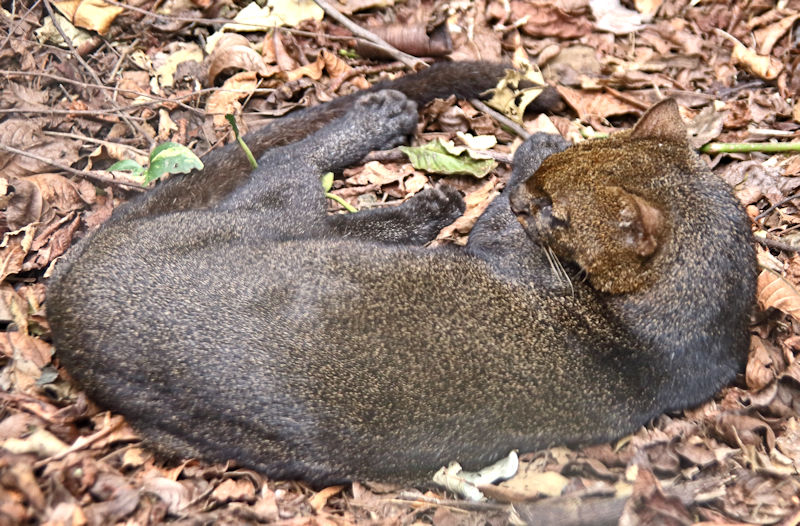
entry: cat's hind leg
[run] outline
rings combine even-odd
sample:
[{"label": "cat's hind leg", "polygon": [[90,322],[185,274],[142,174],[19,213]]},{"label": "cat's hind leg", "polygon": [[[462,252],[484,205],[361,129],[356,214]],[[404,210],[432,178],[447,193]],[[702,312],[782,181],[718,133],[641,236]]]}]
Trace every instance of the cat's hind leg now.
[{"label": "cat's hind leg", "polygon": [[234,191],[217,206],[224,210],[245,209],[258,212],[263,219],[261,223],[268,227],[271,233],[278,236],[314,235],[325,230],[326,204],[319,177],[328,172],[339,172],[344,168],[359,161],[370,151],[395,146],[414,130],[417,121],[416,104],[398,91],[384,90],[366,94],[357,99],[350,111],[301,141],[267,151],[258,161],[258,167],[252,174],[249,181]]}]

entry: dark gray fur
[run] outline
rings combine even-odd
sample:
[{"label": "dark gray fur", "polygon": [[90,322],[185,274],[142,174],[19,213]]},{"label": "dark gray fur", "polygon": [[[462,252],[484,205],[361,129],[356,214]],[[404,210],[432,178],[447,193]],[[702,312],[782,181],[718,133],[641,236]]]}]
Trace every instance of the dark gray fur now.
[{"label": "dark gray fur", "polygon": [[[558,287],[540,247],[531,243],[509,209],[507,193],[497,198],[479,220],[465,250],[431,250],[420,247],[464,210],[460,195],[447,187],[432,188],[395,209],[328,217],[318,177],[358,161],[371,150],[395,145],[415,128],[415,104],[397,91],[383,90],[358,97],[355,106],[303,140],[264,151],[255,172],[225,195],[186,201],[170,213],[169,198],[140,199],[146,213],[128,206],[90,237],[62,267],[49,289],[47,308],[59,359],[94,401],[122,414],[153,446],[172,455],[236,460],[276,478],[302,478],[317,484],[363,479],[420,482],[451,459],[476,469],[516,449],[527,451],[550,445],[604,441],[626,434],[664,411],[694,405],[710,397],[739,371],[747,349],[746,321],[752,298],[752,248],[748,246],[745,218],[725,187],[705,170],[689,175],[685,188],[674,189],[677,200],[687,196],[700,211],[684,214],[700,245],[673,247],[675,275],[687,281],[681,284],[669,276],[653,290],[611,299],[578,282],[574,297]],[[562,139],[536,134],[517,151],[511,187],[526,179],[547,156],[567,147]],[[198,187],[189,177],[172,185]],[[692,276],[679,269],[691,259]]]}]

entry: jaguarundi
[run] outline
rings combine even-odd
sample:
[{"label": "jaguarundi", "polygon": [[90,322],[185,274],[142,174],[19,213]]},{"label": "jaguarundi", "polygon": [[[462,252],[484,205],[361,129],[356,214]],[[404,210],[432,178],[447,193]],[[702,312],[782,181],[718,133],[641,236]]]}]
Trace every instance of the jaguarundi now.
[{"label": "jaguarundi", "polygon": [[[245,138],[259,156],[258,168],[250,174],[235,144],[209,156],[204,171],[176,178],[124,206],[61,262],[49,287],[47,309],[58,356],[72,377],[98,404],[123,414],[152,446],[173,456],[232,459],[275,478],[300,478],[320,485],[360,479],[419,483],[452,459],[473,470],[516,450],[529,451],[555,444],[582,444],[610,440],[630,432],[661,413],[699,404],[712,396],[742,368],[748,349],[748,321],[755,288],[755,260],[746,216],[725,183],[713,175],[690,148],[675,102],[666,99],[649,110],[631,130],[570,147],[558,136],[535,134],[517,149],[508,186],[478,220],[464,249],[430,249],[422,246],[464,211],[461,194],[445,185],[429,188],[397,207],[329,217],[319,176],[355,163],[370,151],[395,146],[415,129],[417,103],[444,92],[470,96],[493,86],[503,67],[484,63],[453,63],[286,118]],[[560,266],[573,284],[551,272]]]}]

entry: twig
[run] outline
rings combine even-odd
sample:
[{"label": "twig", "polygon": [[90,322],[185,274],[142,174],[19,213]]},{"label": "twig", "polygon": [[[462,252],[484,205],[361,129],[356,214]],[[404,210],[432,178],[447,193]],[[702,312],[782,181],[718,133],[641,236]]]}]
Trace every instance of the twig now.
[{"label": "twig", "polygon": [[413,70],[426,66],[425,62],[417,58],[400,51],[373,33],[356,24],[350,20],[325,0],[314,0],[316,4],[320,6],[326,14],[338,22],[354,34],[369,41],[376,46],[396,59],[404,63]]},{"label": "twig", "polygon": [[[49,0],[43,0],[43,4],[49,15],[54,26],[74,56],[98,85],[103,85],[103,83],[91,67],[76,50],[71,40],[63,30],[55,15],[53,8]],[[155,145],[155,141],[135,122],[122,112],[117,109],[116,113],[130,128],[134,135],[138,134],[148,142],[151,148]],[[115,103],[104,90],[100,90],[104,97],[113,107]]]},{"label": "twig", "polygon": [[754,236],[755,239],[761,244],[767,247],[788,252],[796,252],[800,251],[800,246],[795,246],[790,244],[770,237],[760,236]]},{"label": "twig", "polygon": [[475,108],[491,116],[503,126],[509,129],[524,140],[530,137],[530,134],[520,125],[504,115],[496,111],[478,99],[471,99],[470,102]]},{"label": "twig", "polygon": [[606,90],[611,94],[617,98],[639,109],[644,111],[648,109],[651,105],[627,94],[615,89],[610,87],[606,87]]},{"label": "twig", "polygon": [[120,180],[112,179],[93,172],[75,169],[71,167],[41,156],[2,144],[0,144],[1,149],[13,154],[27,157],[47,164],[72,174],[91,180],[110,185],[126,187],[130,189],[142,191],[146,189],[141,184]]},{"label": "twig", "polygon": [[800,151],[800,142],[780,143],[762,143],[709,143],[700,148],[700,151],[704,153],[743,153],[762,152],[769,153],[796,152]]},{"label": "twig", "polygon": [[79,437],[73,444],[63,451],[57,454],[41,460],[35,463],[34,466],[37,470],[51,462],[63,459],[71,453],[84,449],[115,431],[123,425],[125,421],[120,416],[116,422],[93,434],[85,437]]},{"label": "twig", "polygon": [[779,207],[795,199],[800,198],[800,195],[793,195],[784,198],[756,216],[754,221],[759,221],[767,216],[773,211]]},{"label": "twig", "polygon": [[71,133],[53,131],[43,130],[44,135],[59,137],[71,138],[83,141],[83,142],[92,143],[113,147],[120,147],[132,151],[137,154],[147,157],[148,156],[148,152],[130,145],[88,137],[83,135]]}]

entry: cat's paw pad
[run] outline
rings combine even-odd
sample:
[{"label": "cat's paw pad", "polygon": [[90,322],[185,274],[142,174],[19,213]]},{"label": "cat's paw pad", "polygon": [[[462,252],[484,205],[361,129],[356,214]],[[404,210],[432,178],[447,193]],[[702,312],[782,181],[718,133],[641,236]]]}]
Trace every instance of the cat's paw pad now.
[{"label": "cat's paw pad", "polygon": [[358,99],[354,108],[357,117],[366,121],[367,126],[374,129],[374,133],[380,137],[382,143],[381,147],[388,148],[399,144],[405,136],[411,134],[415,129],[418,117],[416,103],[408,98],[401,92],[394,90],[382,90],[377,92],[365,94]]},{"label": "cat's paw pad", "polygon": [[466,207],[464,200],[460,192],[451,186],[443,185],[436,185],[417,194],[409,201],[409,205],[413,205],[416,214],[423,217],[428,217],[446,220],[448,224],[462,215]]}]

